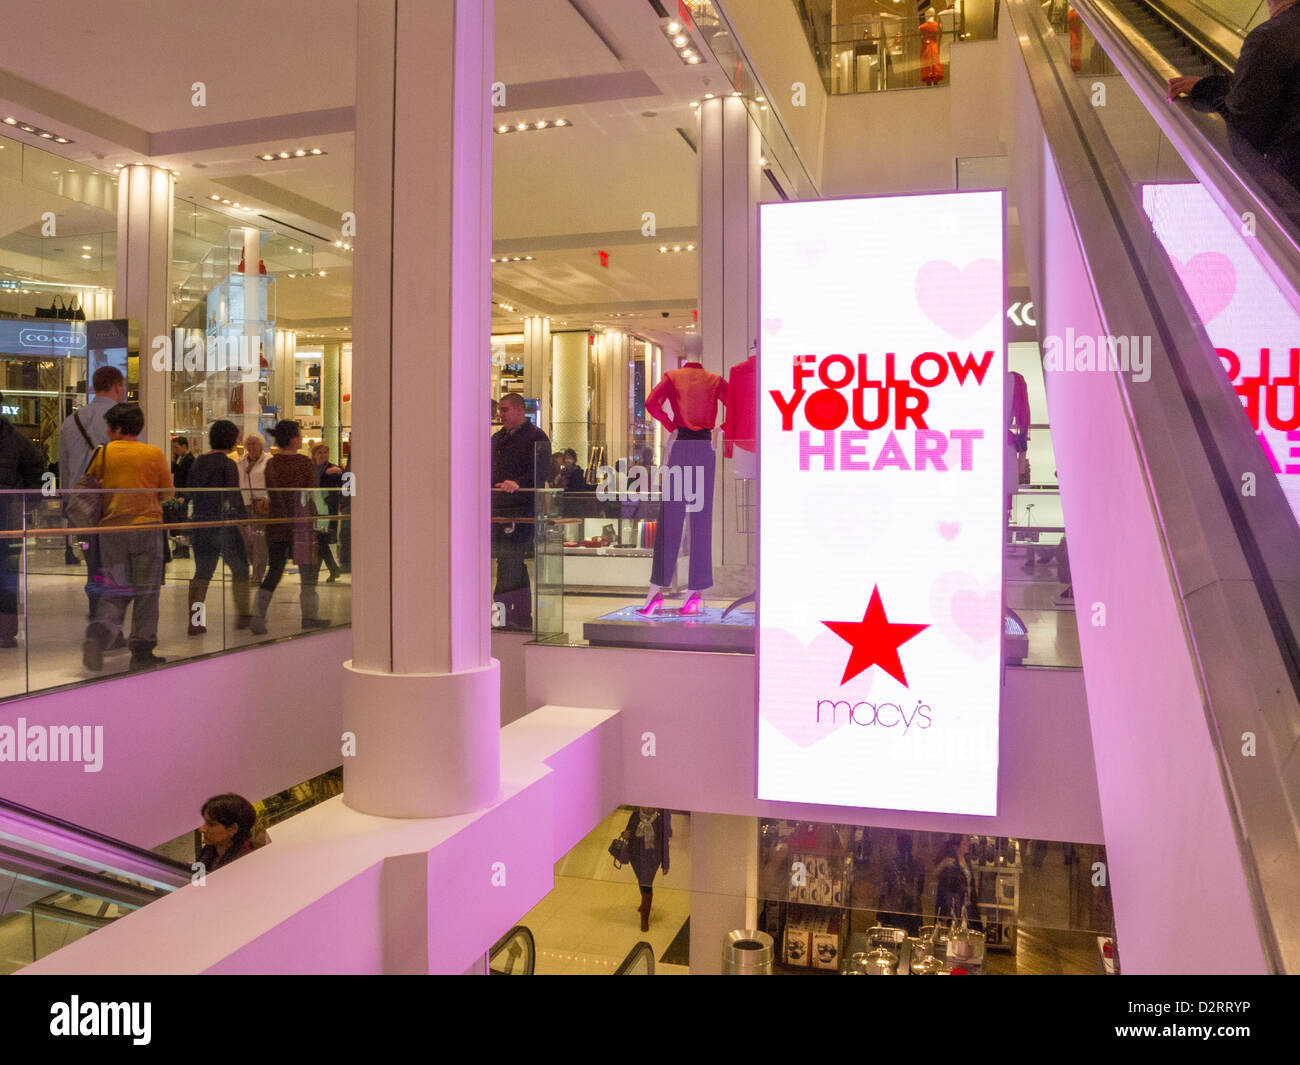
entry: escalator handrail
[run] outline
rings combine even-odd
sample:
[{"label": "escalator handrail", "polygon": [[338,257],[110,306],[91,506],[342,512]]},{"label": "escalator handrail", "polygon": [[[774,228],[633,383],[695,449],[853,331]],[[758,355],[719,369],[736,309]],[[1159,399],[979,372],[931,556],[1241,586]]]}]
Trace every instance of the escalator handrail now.
[{"label": "escalator handrail", "polygon": [[1109,0],[1071,0],[1073,6],[1150,115],[1227,218],[1241,220],[1252,218],[1253,236],[1247,243],[1266,270],[1300,315],[1300,226],[1289,218],[1281,202],[1289,203],[1293,213],[1300,217],[1300,196],[1265,164],[1251,174],[1230,147],[1227,126],[1219,116],[1199,113],[1184,103],[1170,104],[1166,98],[1168,78],[1178,73],[1161,57],[1154,63],[1140,33]]},{"label": "escalator handrail", "polygon": [[165,889],[173,889],[190,882],[192,874],[191,867],[129,843],[32,809],[0,797],[0,837],[29,845],[33,850],[60,857],[65,862],[111,868],[125,876]]},{"label": "escalator handrail", "polygon": [[[1119,317],[1160,345],[1159,357],[1183,406],[1162,407],[1161,393],[1114,375],[1143,474],[1144,485],[1199,689],[1200,702],[1236,840],[1266,967],[1271,972],[1300,972],[1300,817],[1289,782],[1296,722],[1300,721],[1300,609],[1292,590],[1300,587],[1300,532],[1277,479],[1261,478],[1253,508],[1245,509],[1233,471],[1257,467],[1260,447],[1169,258],[1159,245],[1108,136],[1037,6],[1028,0],[1011,0],[1009,6],[1050,149],[1062,174],[1069,174],[1067,205],[1104,332]],[[1232,738],[1248,730],[1260,733],[1259,768],[1234,778]],[[1249,662],[1234,658],[1232,645],[1214,642],[1215,633],[1234,633],[1256,652]],[[1198,454],[1179,455],[1173,443],[1180,433],[1197,442]]]},{"label": "escalator handrail", "polygon": [[[655,954],[653,946],[645,941],[638,941],[631,949],[616,969],[613,975],[654,975],[655,965]],[[647,970],[644,974],[629,972],[643,954],[647,960]]]},{"label": "escalator handrail", "polygon": [[[536,945],[534,937],[530,929],[523,925],[515,925],[493,945],[488,952],[488,963],[489,975],[534,975],[536,959]],[[509,969],[505,972],[498,972],[492,968],[492,959],[504,949],[508,943],[517,937],[523,938],[527,945],[526,950],[527,960],[524,972],[516,973]]]}]

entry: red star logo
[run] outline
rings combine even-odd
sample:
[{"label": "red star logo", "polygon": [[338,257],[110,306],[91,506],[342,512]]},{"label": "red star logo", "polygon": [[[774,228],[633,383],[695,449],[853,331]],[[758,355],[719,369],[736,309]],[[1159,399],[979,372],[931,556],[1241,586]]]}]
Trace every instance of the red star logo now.
[{"label": "red star logo", "polygon": [[898,647],[928,627],[928,624],[889,623],[877,587],[873,587],[870,603],[860,622],[822,621],[824,625],[852,646],[852,650],[841,683],[845,683],[873,665],[878,665],[906,687],[907,682],[898,653]]}]

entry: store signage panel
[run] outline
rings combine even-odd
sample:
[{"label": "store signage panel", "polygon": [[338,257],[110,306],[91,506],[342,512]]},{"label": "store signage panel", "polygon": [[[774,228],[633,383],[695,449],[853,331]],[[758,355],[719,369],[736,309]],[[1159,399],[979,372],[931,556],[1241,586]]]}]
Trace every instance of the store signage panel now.
[{"label": "store signage panel", "polygon": [[1227,219],[1200,183],[1143,185],[1143,205],[1190,298],[1253,425],[1263,454],[1259,472],[1270,469],[1277,475],[1295,517],[1300,517],[1300,318],[1253,254],[1238,224]]},{"label": "store signage panel", "polygon": [[982,192],[762,205],[760,209],[761,432],[758,797],[767,800],[984,815],[996,814],[1002,617],[1005,284],[1003,194]]},{"label": "store signage panel", "polygon": [[62,357],[85,354],[86,346],[86,322],[52,319],[44,320],[0,319],[0,353],[38,357]]}]

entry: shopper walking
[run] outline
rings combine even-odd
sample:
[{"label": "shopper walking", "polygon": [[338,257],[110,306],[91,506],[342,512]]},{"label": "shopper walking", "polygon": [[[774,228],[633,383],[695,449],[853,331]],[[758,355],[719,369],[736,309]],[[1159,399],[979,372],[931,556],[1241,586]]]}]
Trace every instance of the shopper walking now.
[{"label": "shopper walking", "polygon": [[[269,501],[266,489],[265,470],[270,457],[266,452],[264,437],[252,432],[244,437],[244,455],[239,459],[237,466],[245,509],[249,517],[266,517],[269,513]],[[242,527],[245,545],[251,568],[251,576],[254,583],[260,583],[265,574],[267,566],[267,552],[266,527],[261,524],[247,524]]]},{"label": "shopper walking", "polygon": [[641,918],[640,931],[648,931],[653,892],[653,880],[661,868],[665,875],[669,872],[669,840],[672,834],[670,812],[663,809],[639,807],[632,811],[622,838],[628,843],[630,864],[636,874],[641,896],[639,911]]},{"label": "shopper walking", "polygon": [[921,905],[924,891],[925,871],[923,863],[914,856],[912,836],[906,833],[898,833],[897,838],[897,853],[884,867],[876,922],[882,926],[906,929],[911,936],[918,936],[921,923]]},{"label": "shopper walking", "polygon": [[[56,483],[66,501],[68,491],[77,485],[84,473],[95,450],[106,443],[109,438],[105,417],[107,412],[126,399],[126,379],[119,370],[111,366],[100,366],[91,378],[93,396],[89,403],[74,411],[60,424],[58,436],[58,457],[59,479]],[[80,540],[87,569],[86,590],[89,620],[95,619],[101,584],[99,554],[99,538],[94,535],[80,535]]]},{"label": "shopper walking", "polygon": [[[45,464],[40,452],[32,442],[12,425],[7,418],[0,417],[0,489],[17,490],[14,494],[0,496],[0,520],[3,528],[16,530],[23,528],[23,516],[27,509],[27,498],[21,491],[40,488]],[[18,647],[19,579],[19,561],[23,545],[21,537],[0,538],[0,648]]]},{"label": "shopper walking", "polygon": [[352,496],[351,480],[348,476],[351,471],[351,443],[349,437],[341,445],[341,452],[344,458],[343,470],[345,491],[340,493],[339,512],[345,518],[338,523],[339,563],[341,571],[346,574],[351,572],[351,524],[350,520]]},{"label": "shopper walking", "polygon": [[[315,469],[315,482],[318,490],[313,494],[316,514],[338,515],[339,510],[343,470],[330,462],[328,445],[320,443],[312,447],[312,458]],[[340,572],[339,564],[335,561],[330,545],[338,541],[337,522],[328,517],[320,517],[315,523],[318,556],[326,565],[330,573],[327,583],[337,582]]]},{"label": "shopper walking", "polygon": [[[251,623],[249,567],[243,538],[237,525],[194,528],[195,577],[189,583],[187,635],[194,636],[206,633],[204,604],[209,585],[220,559],[231,571],[231,589],[236,611],[235,629],[247,629]],[[218,420],[209,430],[209,450],[197,459],[189,469],[187,482],[192,491],[193,519],[195,523],[242,521],[246,516],[238,470],[230,455],[238,440],[239,428],[229,420]]]},{"label": "shopper walking", "polygon": [[104,417],[110,441],[96,451],[87,470],[100,479],[103,489],[112,490],[99,525],[124,530],[100,534],[100,569],[104,587],[97,618],[88,625],[83,650],[83,664],[93,672],[102,669],[104,651],[121,638],[127,606],[133,606],[130,638],[131,670],[160,665],[165,659],[152,653],[157,641],[159,595],[163,574],[163,533],[157,528],[130,530],[135,525],[159,525],[162,520],[162,502],[174,496],[169,468],[161,450],[137,440],[144,427],[144,415],[139,405],[122,403],[111,408]]},{"label": "shopper walking", "polygon": [[[179,490],[187,487],[190,472],[196,460],[191,452],[188,438],[182,435],[174,438],[171,444],[172,456],[171,471],[174,486]],[[186,523],[189,519],[190,498],[186,493],[179,491],[164,509],[168,522]],[[174,529],[168,534],[176,540],[176,546],[169,552],[173,558],[189,558],[190,552],[187,538],[179,529]]]},{"label": "shopper walking", "polygon": [[949,920],[957,924],[964,918],[972,929],[982,930],[976,897],[974,875],[967,857],[969,846],[969,837],[965,835],[951,835],[940,852],[936,870],[937,884],[935,906],[936,921]]},{"label": "shopper walking", "polygon": [[282,576],[288,559],[292,556],[299,568],[302,629],[307,630],[327,627],[330,621],[318,617],[317,581],[319,561],[316,555],[316,540],[311,520],[315,514],[309,496],[315,486],[315,468],[310,458],[300,453],[302,443],[300,426],[296,421],[282,420],[276,424],[272,434],[279,450],[267,464],[265,478],[269,499],[269,514],[271,521],[267,526],[268,570],[257,592],[251,631],[259,635],[267,633],[266,616],[274,592]]}]

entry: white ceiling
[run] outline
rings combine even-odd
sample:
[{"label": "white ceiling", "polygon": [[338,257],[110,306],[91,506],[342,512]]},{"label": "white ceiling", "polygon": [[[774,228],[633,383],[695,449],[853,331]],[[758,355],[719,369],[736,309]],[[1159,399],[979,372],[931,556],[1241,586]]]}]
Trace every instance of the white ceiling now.
[{"label": "white ceiling", "polygon": [[[582,324],[636,325],[661,337],[681,336],[697,292],[696,253],[659,254],[657,247],[693,241],[697,219],[697,159],[677,129],[696,130],[688,100],[722,88],[722,76],[708,64],[686,67],[665,40],[648,0],[576,0],[599,30],[598,34],[569,0],[496,0],[496,79],[510,87],[542,82],[550,103],[542,109],[497,111],[498,118],[514,122],[565,117],[572,128],[495,136],[494,147],[494,249],[536,256],[536,262],[494,267],[494,296],[517,311],[494,310],[494,329],[517,328],[519,314],[530,310]],[[56,10],[36,0],[6,0],[0,70],[38,87],[6,97],[0,80],[0,106],[77,141],[60,149],[68,157],[103,169],[136,159],[131,128],[145,136],[234,122],[351,107],[355,99],[356,0],[141,0],[107,5],[100,0],[60,0]],[[308,137],[300,144],[261,142],[181,153],[157,160],[178,169],[177,197],[215,208],[214,193],[255,209],[231,224],[260,214],[302,231],[282,230],[312,245],[325,278],[279,278],[279,315],[284,322],[341,323],[351,318],[350,256],[331,244],[340,237],[340,214],[351,207],[354,158],[352,132],[340,130]],[[592,98],[584,78],[640,72],[641,95],[577,104],[562,101]],[[55,125],[40,107],[54,108],[44,90],[66,97],[85,130]],[[325,148],[324,156],[265,163],[258,153],[313,146]],[[206,82],[207,107],[191,106],[191,84]],[[641,236],[643,212],[654,212],[658,236]],[[609,268],[599,266],[599,250],[610,251]]]}]

